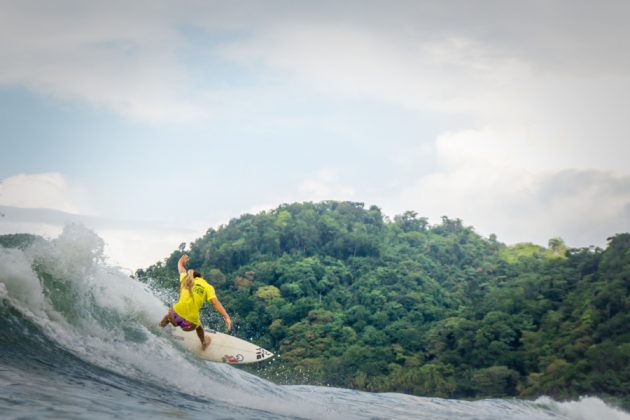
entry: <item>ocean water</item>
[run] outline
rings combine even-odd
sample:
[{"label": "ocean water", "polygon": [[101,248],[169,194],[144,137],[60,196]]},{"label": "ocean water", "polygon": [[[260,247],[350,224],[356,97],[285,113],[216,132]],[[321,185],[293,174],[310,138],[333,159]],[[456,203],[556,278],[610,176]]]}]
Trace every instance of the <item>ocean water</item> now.
[{"label": "ocean water", "polygon": [[0,418],[60,418],[67,419],[130,418],[295,419],[597,419],[630,419],[630,415],[595,398],[586,397],[574,402],[558,402],[545,397],[532,401],[497,399],[470,401],[424,398],[392,393],[379,394],[327,387],[277,385],[228,365],[202,361],[176,346],[156,325],[168,308],[152,292],[120,270],[103,263],[103,241],[92,232],[80,226],[70,225],[56,239],[34,243],[24,250],[0,248],[0,313],[3,323],[0,333]]}]

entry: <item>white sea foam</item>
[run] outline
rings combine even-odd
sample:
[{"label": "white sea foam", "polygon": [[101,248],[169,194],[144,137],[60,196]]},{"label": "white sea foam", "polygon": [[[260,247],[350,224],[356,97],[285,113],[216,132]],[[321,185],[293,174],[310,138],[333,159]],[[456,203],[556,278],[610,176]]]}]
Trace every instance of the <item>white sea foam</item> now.
[{"label": "white sea foam", "polygon": [[583,397],[576,401],[558,402],[548,397],[541,397],[536,400],[536,403],[552,407],[556,412],[573,420],[595,420],[599,419],[614,420],[630,420],[630,414],[626,413],[619,409],[610,406],[600,399],[595,397]]},{"label": "white sea foam", "polygon": [[22,251],[15,249],[6,249],[0,248],[0,283],[5,291],[6,295],[11,297],[25,306],[38,310],[42,310],[45,305],[45,300],[42,288],[37,276],[31,267],[32,263]]}]

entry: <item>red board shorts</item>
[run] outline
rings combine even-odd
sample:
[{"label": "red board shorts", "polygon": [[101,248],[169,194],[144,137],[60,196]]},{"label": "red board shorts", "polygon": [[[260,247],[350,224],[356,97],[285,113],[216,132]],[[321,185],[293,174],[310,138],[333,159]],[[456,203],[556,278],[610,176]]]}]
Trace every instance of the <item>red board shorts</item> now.
[{"label": "red board shorts", "polygon": [[196,327],[196,325],[186,320],[180,316],[171,308],[169,312],[173,320],[175,321],[176,325],[183,329],[191,329]]}]

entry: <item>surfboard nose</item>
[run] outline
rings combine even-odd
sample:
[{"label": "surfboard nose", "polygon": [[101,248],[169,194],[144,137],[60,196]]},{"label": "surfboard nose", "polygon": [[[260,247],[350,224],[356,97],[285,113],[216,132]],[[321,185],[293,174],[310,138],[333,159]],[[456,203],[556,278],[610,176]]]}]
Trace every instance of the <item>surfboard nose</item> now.
[{"label": "surfboard nose", "polygon": [[259,361],[265,360],[270,358],[274,356],[274,354],[263,348],[260,347],[256,349],[256,360]]}]

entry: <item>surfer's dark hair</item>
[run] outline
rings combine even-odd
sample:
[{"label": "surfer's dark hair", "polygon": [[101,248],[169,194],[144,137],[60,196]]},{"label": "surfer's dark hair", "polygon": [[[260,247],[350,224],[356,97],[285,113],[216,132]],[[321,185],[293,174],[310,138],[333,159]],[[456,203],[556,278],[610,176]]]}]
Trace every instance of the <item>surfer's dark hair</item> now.
[{"label": "surfer's dark hair", "polygon": [[199,272],[195,270],[193,272],[193,278],[198,278],[202,277],[202,274]]}]

